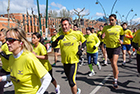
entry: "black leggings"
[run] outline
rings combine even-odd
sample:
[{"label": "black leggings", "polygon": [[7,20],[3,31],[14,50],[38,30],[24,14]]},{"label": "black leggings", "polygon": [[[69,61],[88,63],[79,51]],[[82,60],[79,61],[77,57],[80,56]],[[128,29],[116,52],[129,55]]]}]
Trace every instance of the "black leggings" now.
[{"label": "black leggings", "polygon": [[49,74],[50,74],[52,78],[51,82],[53,82],[55,80],[52,73],[52,68],[49,72]]},{"label": "black leggings", "polygon": [[71,87],[75,86],[76,82],[76,76],[78,68],[78,63],[73,63],[75,64],[64,64],[64,71],[68,79],[69,83],[69,84]]},{"label": "black leggings", "polygon": [[137,55],[137,70],[139,74],[140,72],[140,55],[138,53]]},{"label": "black leggings", "polygon": [[[4,82],[0,82],[0,94],[3,94],[4,90],[4,86],[6,82],[5,80]],[[2,76],[10,74],[10,72],[7,72],[3,69],[1,69],[0,72],[0,76]]]}]

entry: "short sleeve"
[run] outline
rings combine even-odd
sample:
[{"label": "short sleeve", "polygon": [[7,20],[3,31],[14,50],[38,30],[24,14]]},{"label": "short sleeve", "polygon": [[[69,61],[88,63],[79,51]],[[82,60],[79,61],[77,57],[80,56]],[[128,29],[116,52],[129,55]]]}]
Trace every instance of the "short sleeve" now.
[{"label": "short sleeve", "polygon": [[34,58],[30,59],[28,59],[28,66],[31,70],[32,72],[33,70],[33,74],[34,73],[40,78],[41,78],[48,72],[45,68],[37,58],[32,59]]}]

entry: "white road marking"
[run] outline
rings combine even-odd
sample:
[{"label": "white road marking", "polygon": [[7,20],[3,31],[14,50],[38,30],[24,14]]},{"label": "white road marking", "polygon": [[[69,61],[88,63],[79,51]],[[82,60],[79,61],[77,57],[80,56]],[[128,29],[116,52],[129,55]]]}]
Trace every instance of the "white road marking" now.
[{"label": "white road marking", "polygon": [[110,77],[112,74],[108,74],[108,75],[101,83],[100,82],[98,86],[96,86],[96,88],[89,94],[95,94],[105,83]]}]

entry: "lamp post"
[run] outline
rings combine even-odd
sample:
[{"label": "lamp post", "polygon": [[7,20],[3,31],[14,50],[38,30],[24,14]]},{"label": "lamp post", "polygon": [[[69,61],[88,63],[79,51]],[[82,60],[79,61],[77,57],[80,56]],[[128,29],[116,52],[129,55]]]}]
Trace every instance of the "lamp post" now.
[{"label": "lamp post", "polygon": [[114,7],[117,1],[118,0],[115,0],[114,4],[113,5],[111,10],[111,14],[112,14]]},{"label": "lamp post", "polygon": [[130,12],[133,12],[133,9],[131,9],[128,13],[126,17],[126,21],[127,23],[128,14],[129,16]]},{"label": "lamp post", "polygon": [[106,21],[107,19],[105,10],[102,5],[99,1],[100,0],[97,0],[96,3],[96,4],[100,4],[101,8],[102,7],[105,17]]},{"label": "lamp post", "polygon": [[132,24],[132,19],[136,16],[138,15],[136,14],[134,14],[130,20],[130,27]]},{"label": "lamp post", "polygon": [[48,24],[47,26],[48,20],[48,0],[46,0],[46,25],[45,32],[46,30],[45,38],[47,38],[48,32]]},{"label": "lamp post", "polygon": [[42,33],[41,20],[39,7],[39,1],[37,0],[37,4],[38,12],[39,20],[39,24],[40,28],[39,29],[41,30],[39,30],[42,37]]},{"label": "lamp post", "polygon": [[121,19],[121,24],[123,22],[122,17],[124,17],[124,15],[120,16],[122,15],[117,11],[115,12],[117,15],[118,13]]}]

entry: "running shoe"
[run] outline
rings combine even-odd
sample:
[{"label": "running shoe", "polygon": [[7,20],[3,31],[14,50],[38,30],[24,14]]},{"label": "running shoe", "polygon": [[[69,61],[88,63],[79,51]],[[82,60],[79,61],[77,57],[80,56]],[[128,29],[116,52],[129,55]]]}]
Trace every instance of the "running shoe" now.
[{"label": "running shoe", "polygon": [[97,67],[99,71],[100,69],[101,71],[101,66],[99,62],[98,63]]},{"label": "running shoe", "polygon": [[13,85],[12,81],[9,82],[8,80],[7,82],[4,86],[4,88],[5,88],[9,87]]},{"label": "running shoe", "polygon": [[118,88],[118,84],[117,81],[114,81],[113,84],[113,88],[117,89]]},{"label": "running shoe", "polygon": [[96,74],[93,72],[89,73],[88,76],[90,76],[90,77]]},{"label": "running shoe", "polygon": [[56,63],[53,63],[52,66],[56,66]]},{"label": "running shoe", "polygon": [[81,89],[79,87],[77,90],[77,94],[80,94],[81,93]]},{"label": "running shoe", "polygon": [[125,66],[126,63],[124,62],[123,61],[122,66]]},{"label": "running shoe", "polygon": [[56,90],[55,88],[56,94],[60,94],[60,85],[57,85]]},{"label": "running shoe", "polygon": [[107,61],[104,61],[104,66],[107,66],[108,65]]}]

